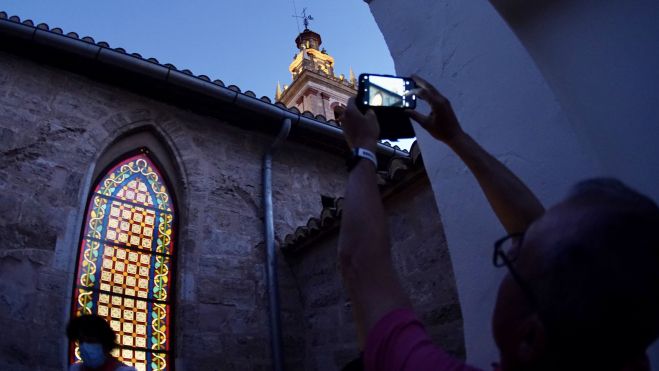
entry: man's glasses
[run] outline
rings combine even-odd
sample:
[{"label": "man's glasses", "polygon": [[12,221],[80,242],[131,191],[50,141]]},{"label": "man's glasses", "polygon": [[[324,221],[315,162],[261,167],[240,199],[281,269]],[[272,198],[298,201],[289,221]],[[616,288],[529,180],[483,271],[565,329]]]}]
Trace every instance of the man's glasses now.
[{"label": "man's glasses", "polygon": [[494,244],[494,248],[493,263],[495,267],[507,267],[512,277],[522,290],[529,301],[533,306],[537,308],[537,300],[530,287],[521,277],[514,266],[513,263],[518,259],[524,238],[524,233],[517,233],[508,235],[498,240]]}]

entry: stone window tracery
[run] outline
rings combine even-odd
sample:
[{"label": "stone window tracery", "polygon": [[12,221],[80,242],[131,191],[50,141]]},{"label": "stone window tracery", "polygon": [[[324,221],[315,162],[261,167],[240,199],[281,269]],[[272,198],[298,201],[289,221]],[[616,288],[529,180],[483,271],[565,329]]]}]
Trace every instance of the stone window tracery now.
[{"label": "stone window tracery", "polygon": [[[142,149],[137,153],[125,156],[99,177],[88,202],[80,245],[74,292],[73,316],[95,313],[105,318],[117,335],[118,348],[112,353],[122,362],[135,366],[139,371],[171,369],[171,345],[172,291],[173,228],[176,215],[170,192],[163,177],[146,149]],[[80,362],[78,344],[71,343],[70,348],[70,362]]]}]

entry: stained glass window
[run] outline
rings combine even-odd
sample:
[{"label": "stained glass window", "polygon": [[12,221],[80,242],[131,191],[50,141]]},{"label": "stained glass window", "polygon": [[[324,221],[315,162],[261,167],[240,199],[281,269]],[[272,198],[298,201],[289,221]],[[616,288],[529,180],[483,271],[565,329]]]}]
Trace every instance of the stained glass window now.
[{"label": "stained glass window", "polygon": [[[148,151],[143,150],[138,154],[121,160],[99,179],[89,200],[81,241],[74,294],[73,315],[96,314],[105,317],[117,335],[118,348],[112,353],[124,363],[135,366],[138,371],[155,370],[168,370],[171,363],[171,278],[172,268],[174,208],[172,200],[161,174],[148,156]],[[71,344],[71,362],[80,362],[77,344]]]}]

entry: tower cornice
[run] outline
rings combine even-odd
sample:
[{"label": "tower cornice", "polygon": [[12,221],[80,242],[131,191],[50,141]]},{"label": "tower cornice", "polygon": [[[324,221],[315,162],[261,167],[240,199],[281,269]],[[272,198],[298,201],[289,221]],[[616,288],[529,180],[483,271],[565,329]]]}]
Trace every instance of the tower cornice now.
[{"label": "tower cornice", "polygon": [[355,96],[357,92],[356,86],[351,83],[348,80],[337,77],[330,78],[317,72],[309,70],[304,70],[291,85],[283,91],[279,100],[286,105],[289,106],[294,104],[294,99],[303,89],[307,85],[312,82],[327,86],[333,90],[337,91],[349,96]]}]

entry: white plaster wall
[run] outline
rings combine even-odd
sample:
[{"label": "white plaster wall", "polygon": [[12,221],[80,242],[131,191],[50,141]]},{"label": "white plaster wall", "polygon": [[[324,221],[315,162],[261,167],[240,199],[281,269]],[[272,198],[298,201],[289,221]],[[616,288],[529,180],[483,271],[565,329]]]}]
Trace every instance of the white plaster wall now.
[{"label": "white plaster wall", "polygon": [[580,0],[543,2],[533,2],[535,6],[520,7],[519,0],[492,0],[523,43],[549,83],[580,137],[591,144],[591,149],[603,167],[604,172],[618,177],[659,200],[659,91],[659,2],[655,0]]},{"label": "white plaster wall", "polygon": [[[371,0],[370,8],[385,38],[400,75],[420,74],[435,84],[450,98],[463,125],[483,146],[505,163],[535,191],[546,205],[553,205],[577,181],[591,176],[608,175],[618,176],[643,191],[656,195],[657,175],[647,175],[657,170],[656,135],[657,116],[648,107],[657,104],[655,83],[640,84],[646,78],[653,79],[657,72],[649,70],[650,64],[638,70],[628,63],[622,67],[606,60],[606,54],[639,59],[642,54],[617,51],[606,43],[617,40],[617,47],[632,48],[625,42],[635,35],[648,42],[641,29],[655,16],[643,16],[639,29],[620,31],[621,27],[643,11],[642,7],[631,9],[609,24],[606,16],[617,9],[609,7],[591,14],[581,7],[578,14],[566,8],[565,26],[572,29],[562,30],[559,23],[554,28],[532,27],[534,35],[545,41],[542,58],[550,58],[554,66],[564,66],[561,85],[543,75],[526,48],[487,0]],[[491,335],[490,320],[497,287],[503,273],[491,267],[492,242],[503,233],[473,177],[461,162],[443,145],[435,141],[417,127],[420,145],[444,223],[463,312],[467,354],[469,363],[486,368],[498,357]],[[600,33],[593,29],[586,36],[579,33],[598,24],[610,25]],[[599,23],[580,22],[582,17],[599,19]],[[646,54],[655,67],[654,50]],[[601,82],[612,75],[617,77],[612,83]],[[656,48],[659,43],[645,44],[645,48]],[[633,95],[620,104],[620,96]],[[566,106],[564,102],[580,97]],[[570,46],[561,50],[562,42]],[[552,37],[541,38],[547,32]]]},{"label": "white plaster wall", "polygon": [[[604,173],[616,176],[659,201],[659,93],[659,2],[655,0],[616,1],[612,0],[586,0],[556,1],[547,3],[535,2],[534,6],[521,7],[517,0],[491,0],[525,46],[552,88],[580,138],[588,142],[593,153],[598,159]],[[649,351],[654,371],[659,370],[659,341]]]}]

